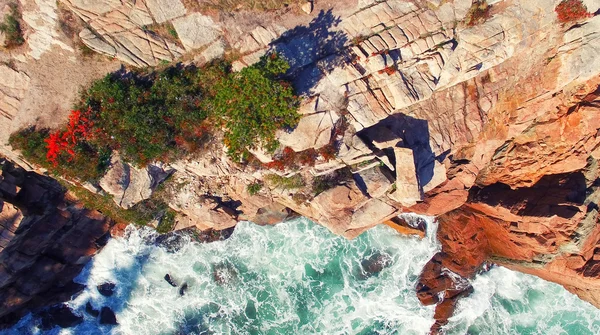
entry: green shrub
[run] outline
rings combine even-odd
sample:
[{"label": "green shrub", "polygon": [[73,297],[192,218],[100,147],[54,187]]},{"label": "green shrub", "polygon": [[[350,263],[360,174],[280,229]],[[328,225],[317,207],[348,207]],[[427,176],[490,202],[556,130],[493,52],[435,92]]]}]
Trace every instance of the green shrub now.
[{"label": "green shrub", "polygon": [[25,42],[20,24],[21,14],[19,11],[18,5],[14,3],[9,4],[10,9],[10,13],[4,16],[4,22],[0,25],[0,29],[6,36],[5,47],[9,48],[16,47],[21,45]]},{"label": "green shrub", "polygon": [[29,129],[13,135],[12,143],[15,148],[23,150],[24,157],[61,175],[76,177],[82,181],[97,181],[106,169],[111,152],[117,150],[125,161],[141,166],[157,160],[167,162],[199,152],[220,128],[224,126],[224,140],[233,158],[239,158],[249,149],[262,145],[272,148],[276,148],[275,133],[277,129],[294,126],[300,117],[296,111],[298,100],[289,84],[276,78],[289,67],[284,60],[274,55],[239,73],[231,73],[228,64],[218,61],[201,68],[190,66],[175,66],[142,72],[117,72],[94,82],[81,96],[65,127],[54,131]]},{"label": "green shrub", "polygon": [[253,182],[255,183],[252,183],[247,186],[247,190],[250,195],[254,195],[258,193],[262,188],[263,187],[262,183],[258,182]]},{"label": "green shrub", "polygon": [[14,148],[20,150],[23,156],[27,159],[37,164],[44,166],[46,166],[46,154],[47,152],[45,140],[49,134],[49,129],[44,129],[36,130],[36,127],[27,127],[11,134],[9,138],[9,144]]},{"label": "green shrub", "polygon": [[275,53],[264,57],[258,64],[245,68],[238,73],[233,73],[222,78],[214,87],[215,95],[210,101],[211,112],[221,121],[225,129],[224,142],[228,149],[228,154],[235,159],[239,159],[246,155],[248,150],[261,146],[271,152],[277,148],[278,144],[275,138],[275,132],[279,129],[296,127],[300,117],[297,111],[299,100],[294,94],[293,89],[289,83],[276,79],[289,68],[289,64]]},{"label": "green shrub", "polygon": [[40,129],[38,130],[34,127],[27,127],[12,134],[9,138],[9,144],[15,149],[20,150],[24,158],[33,163],[42,166],[57,175],[76,178],[82,181],[88,181],[95,183],[103,176],[108,166],[110,158],[110,151],[106,149],[98,149],[85,142],[78,143],[74,148],[74,156],[63,155],[58,157],[58,161],[55,165],[48,161],[47,157],[48,147],[47,139],[50,133],[48,129]]},{"label": "green shrub", "polygon": [[304,187],[305,183],[302,177],[298,173],[290,177],[286,177],[275,174],[270,174],[265,176],[265,179],[272,187],[279,188],[286,190],[297,189]]}]

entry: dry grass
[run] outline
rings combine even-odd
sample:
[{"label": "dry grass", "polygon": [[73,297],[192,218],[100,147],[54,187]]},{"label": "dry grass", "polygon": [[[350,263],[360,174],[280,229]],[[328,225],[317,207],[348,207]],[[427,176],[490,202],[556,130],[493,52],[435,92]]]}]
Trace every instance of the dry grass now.
[{"label": "dry grass", "polygon": [[491,6],[487,4],[487,0],[482,0],[474,3],[469,10],[465,19],[465,24],[469,27],[481,24],[487,20],[490,16],[490,10]]},{"label": "dry grass", "polygon": [[179,45],[181,46],[178,35],[174,27],[170,22],[167,22],[162,24],[155,24],[144,26],[143,25],[142,29],[147,32],[158,35],[164,39]]},{"label": "dry grass", "polygon": [[206,9],[214,9],[227,12],[243,10],[271,11],[298,6],[306,2],[306,0],[184,0],[184,4],[188,9],[193,8],[199,11]]}]

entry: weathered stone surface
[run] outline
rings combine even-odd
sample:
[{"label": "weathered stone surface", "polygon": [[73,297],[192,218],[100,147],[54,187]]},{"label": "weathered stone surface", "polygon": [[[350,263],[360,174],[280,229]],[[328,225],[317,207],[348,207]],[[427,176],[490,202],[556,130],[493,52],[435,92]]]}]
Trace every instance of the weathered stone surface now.
[{"label": "weathered stone surface", "polygon": [[161,23],[168,21],[186,14],[186,10],[183,4],[180,0],[146,0],[146,4],[156,22]]},{"label": "weathered stone surface", "polygon": [[411,206],[422,199],[417,178],[413,153],[409,148],[395,148],[394,150],[396,162],[396,190],[390,194],[390,197],[404,206]]},{"label": "weathered stone surface", "polygon": [[187,16],[182,17],[173,21],[173,25],[177,32],[179,38],[187,51],[201,48],[210,44],[220,37],[222,33],[220,28],[209,16],[205,16],[199,13],[193,13]]},{"label": "weathered stone surface", "polygon": [[433,174],[431,180],[421,187],[423,187],[423,192],[426,193],[430,191],[438,186],[447,180],[446,171],[446,169],[444,165],[436,160],[434,161]]},{"label": "weathered stone surface", "polygon": [[277,135],[279,141],[283,146],[287,146],[298,152],[313,148],[318,149],[328,144],[330,140],[333,126],[339,117],[333,112],[323,112],[302,117],[297,126],[292,132],[279,131]]},{"label": "weathered stone surface", "polygon": [[153,189],[152,180],[150,175],[147,169],[141,169],[130,165],[121,161],[118,155],[114,155],[111,161],[111,166],[107,172],[100,181],[100,185],[104,191],[112,195],[116,204],[126,209],[131,207],[137,203],[150,197]]},{"label": "weathered stone surface", "polygon": [[355,175],[355,180],[363,192],[369,196],[373,198],[379,198],[383,196],[390,188],[392,184],[390,180],[392,176],[388,176],[386,172],[380,167],[376,165],[376,167],[368,169],[364,171],[360,172]]},{"label": "weathered stone surface", "polygon": [[322,193],[313,199],[312,203],[319,215],[318,222],[326,226],[335,233],[342,234],[346,231],[351,220],[353,212],[368,200],[353,182],[348,185],[343,185],[337,186]]},{"label": "weathered stone surface", "polygon": [[118,59],[128,64],[139,67],[156,66],[162,61],[170,61],[181,56],[185,52],[182,48],[154,33],[147,31],[144,27],[154,23],[150,14],[150,10],[157,10],[155,14],[161,19],[177,17],[185,14],[185,7],[177,0],[173,1],[153,0],[146,3],[142,1],[134,2],[119,2],[115,3],[110,1],[94,4],[88,2],[65,0],[72,10],[84,20],[89,27],[82,30],[79,35],[83,43],[93,50]]},{"label": "weathered stone surface", "polygon": [[[36,309],[70,300],[72,295],[82,290],[83,286],[72,282],[92,255],[105,245],[111,222],[99,213],[87,210],[77,205],[72,205],[64,202],[64,190],[58,183],[50,178],[18,168],[6,161],[0,161],[0,184],[5,184],[0,189],[0,201],[5,209],[9,203],[17,207],[24,216],[19,227],[7,229],[13,233],[5,247],[0,252],[0,325],[4,327],[15,323],[22,316]],[[68,310],[57,308],[42,315],[48,329],[56,325],[68,327],[81,322],[82,318],[73,314]]]},{"label": "weathered stone surface", "polygon": [[313,9],[313,5],[312,2],[309,1],[305,3],[301,6],[301,8],[306,14],[310,14],[311,13]]},{"label": "weathered stone surface", "polygon": [[56,45],[65,50],[74,51],[72,48],[60,40],[58,31],[55,28],[58,23],[57,8],[57,2],[52,0],[35,0],[34,9],[30,11],[28,10],[24,11],[22,15],[23,19],[32,30],[27,37],[27,43],[30,49],[29,54],[32,58],[39,60],[44,53],[50,50],[52,46]]},{"label": "weathered stone surface", "polygon": [[181,229],[194,226],[201,230],[205,230],[210,228],[220,230],[232,227],[237,224],[237,217],[236,213],[220,203],[216,200],[199,195],[195,189],[196,185],[190,183],[184,185],[171,199],[169,206],[175,210],[185,215],[187,220],[181,220],[175,229]]},{"label": "weathered stone surface", "polygon": [[72,0],[71,2],[73,6],[82,10],[98,15],[104,14],[120,6],[122,1],[116,0]]},{"label": "weathered stone surface", "polygon": [[29,89],[30,79],[25,73],[16,71],[5,65],[0,65],[0,78],[3,78],[0,82],[0,120],[5,118],[8,119],[0,123],[0,130],[7,132],[10,131],[6,125],[10,122],[7,121],[13,119],[18,112],[22,100]]}]

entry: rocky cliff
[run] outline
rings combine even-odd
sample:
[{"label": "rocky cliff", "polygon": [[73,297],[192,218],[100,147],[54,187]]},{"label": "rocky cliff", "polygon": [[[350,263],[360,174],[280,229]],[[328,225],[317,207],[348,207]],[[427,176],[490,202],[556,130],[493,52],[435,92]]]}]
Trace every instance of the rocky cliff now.
[{"label": "rocky cliff", "polygon": [[0,327],[14,324],[21,317],[30,312],[40,308],[68,300],[82,289],[82,285],[72,282],[84,266],[99,249],[108,241],[111,222],[98,212],[86,209],[68,202],[64,198],[64,189],[53,179],[31,172],[26,171],[5,160],[0,158],[0,222],[2,229],[0,249]]},{"label": "rocky cliff", "polygon": [[[280,131],[278,139],[282,146],[273,156],[258,148],[250,162],[231,162],[219,143],[210,143],[205,154],[170,164],[137,169],[117,161],[99,186],[128,207],[152,194],[152,172],[175,170],[170,206],[180,213],[177,228],[227,229],[243,218],[269,224],[286,218],[287,208],[309,217],[349,239],[382,222],[389,222],[403,211],[436,216],[440,223],[438,237],[444,249],[425,266],[417,292],[423,304],[438,304],[433,331],[438,331],[452,313],[457,300],[472,290],[467,279],[486,269],[491,262],[554,281],[600,308],[600,229],[598,224],[598,159],[600,159],[600,6],[597,1],[583,1],[591,15],[571,22],[559,22],[556,8],[560,1],[472,0],[434,1],[434,0],[388,1],[362,0],[329,8],[319,1],[310,15],[285,12],[282,17],[263,15],[264,20],[247,20],[248,12],[235,12],[229,18],[189,7],[190,0],[105,1],[98,4],[79,0],[62,1],[86,23],[80,35],[84,45],[134,66],[155,65],[184,55],[184,61],[200,64],[224,55],[227,49],[237,56],[233,63],[234,70],[255,62],[268,51],[277,51],[290,61],[289,77],[304,98],[299,111],[304,116],[293,131]],[[0,115],[7,120],[18,120],[21,103],[36,75],[5,68],[12,79],[0,98],[12,102]],[[181,45],[149,32],[146,25],[171,23]],[[278,166],[293,156],[314,152],[314,160],[301,166]],[[128,186],[109,187],[127,171]],[[250,193],[249,184],[264,187]]]}]

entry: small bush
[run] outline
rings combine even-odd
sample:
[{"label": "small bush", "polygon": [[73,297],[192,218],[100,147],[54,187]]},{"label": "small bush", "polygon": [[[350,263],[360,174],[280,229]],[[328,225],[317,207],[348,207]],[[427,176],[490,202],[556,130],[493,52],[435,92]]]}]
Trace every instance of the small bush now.
[{"label": "small bush", "polygon": [[558,20],[562,23],[566,23],[583,19],[591,17],[592,15],[588,10],[581,0],[564,0],[559,3],[555,9],[556,14],[557,12]]},{"label": "small bush", "polygon": [[352,179],[352,171],[348,168],[344,168],[335,171],[330,174],[322,176],[318,176],[313,179],[312,188],[313,193],[315,196],[325,191],[343,183]]},{"label": "small bush", "polygon": [[290,177],[286,177],[280,176],[276,174],[265,175],[265,180],[272,186],[276,188],[280,188],[285,190],[298,189],[304,187],[305,183],[302,177],[298,174],[294,175]]},{"label": "small bush", "polygon": [[25,42],[20,24],[21,16],[17,3],[10,3],[10,13],[5,16],[4,21],[0,26],[0,31],[6,34],[5,47],[9,48],[16,47],[21,45]]},{"label": "small bush", "polygon": [[275,132],[279,129],[296,127],[300,117],[297,111],[299,100],[294,94],[293,89],[289,83],[277,79],[290,67],[284,59],[274,53],[264,57],[258,64],[245,68],[238,73],[234,73],[219,80],[214,87],[215,95],[210,101],[211,112],[221,120],[225,129],[224,142],[228,149],[228,154],[235,159],[246,158],[248,150],[261,146],[272,153],[279,145],[275,138]]},{"label": "small bush", "polygon": [[303,166],[314,166],[317,158],[319,154],[316,150],[311,148],[306,150],[299,153],[298,156],[299,163]]},{"label": "small bush", "polygon": [[337,149],[333,143],[331,143],[319,149],[319,153],[323,158],[325,161],[329,161],[335,159],[337,153]]},{"label": "small bush", "polygon": [[169,232],[172,231],[175,225],[175,217],[176,215],[174,211],[169,209],[169,210],[165,211],[161,218],[160,218],[158,226],[156,227],[156,231],[161,234],[164,234]]},{"label": "small bush", "polygon": [[469,10],[465,19],[466,26],[473,26],[484,23],[488,19],[490,15],[489,11],[490,11],[491,6],[488,5],[486,0],[482,0],[474,3]]},{"label": "small bush", "polygon": [[377,72],[380,74],[381,74],[385,73],[389,75],[388,76],[392,75],[397,71],[395,67],[393,66],[388,66],[383,69]]},{"label": "small bush", "polygon": [[255,183],[252,183],[247,186],[247,190],[250,195],[255,195],[261,190],[263,186],[262,183],[258,182],[253,182]]},{"label": "small bush", "polygon": [[48,129],[37,129],[34,127],[29,127],[11,134],[9,140],[9,144],[15,149],[20,150],[23,156],[29,161],[41,166],[58,175],[76,178],[82,181],[89,181],[93,183],[97,182],[104,174],[108,166],[110,158],[110,151],[103,148],[96,148],[84,141],[80,141],[69,147],[69,149],[61,148],[58,151],[54,149],[52,158],[48,160],[50,145],[49,141],[52,135]]}]

